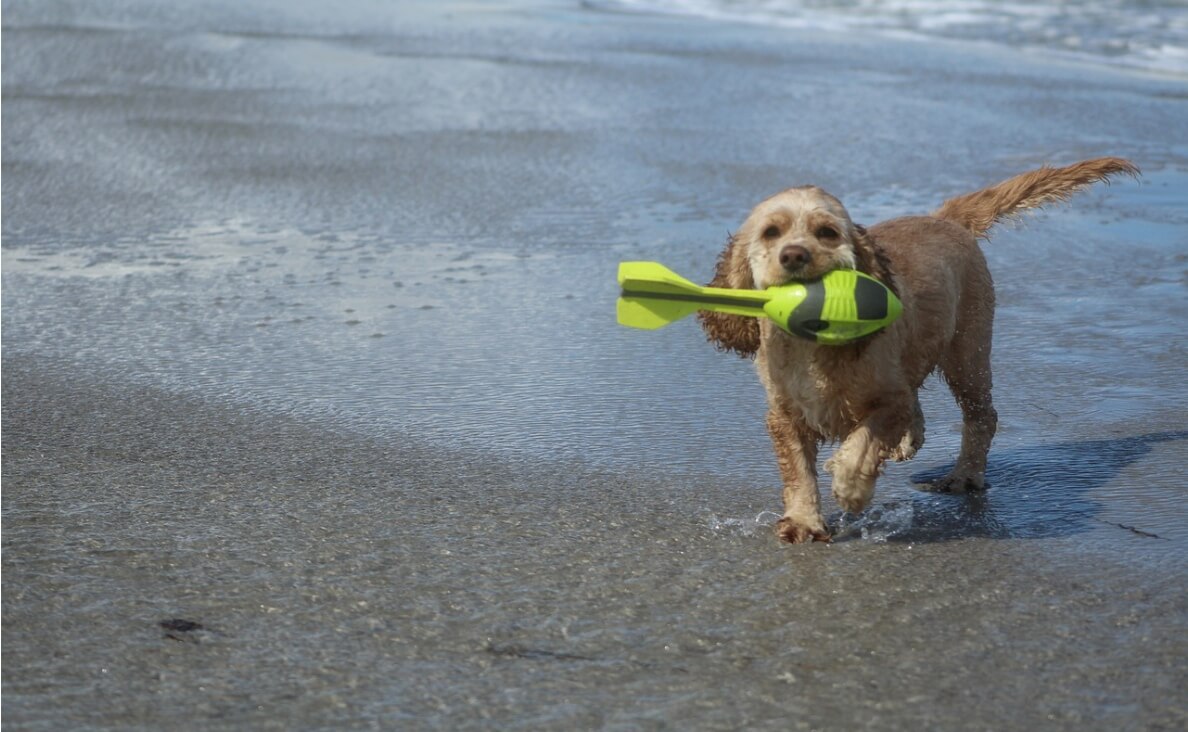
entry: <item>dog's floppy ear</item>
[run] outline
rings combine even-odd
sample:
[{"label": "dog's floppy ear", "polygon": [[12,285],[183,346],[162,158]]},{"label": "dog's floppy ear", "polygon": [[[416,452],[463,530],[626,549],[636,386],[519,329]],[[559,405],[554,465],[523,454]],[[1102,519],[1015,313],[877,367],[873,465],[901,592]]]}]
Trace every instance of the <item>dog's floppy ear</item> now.
[{"label": "dog's floppy ear", "polygon": [[859,271],[870,275],[884,284],[898,296],[898,292],[891,272],[889,259],[874,237],[862,225],[854,224],[852,236],[856,263]]},{"label": "dog's floppy ear", "polygon": [[[720,351],[732,351],[744,358],[753,358],[760,346],[760,330],[757,318],[704,311],[698,311],[698,318],[708,338]],[[754,283],[749,263],[745,255],[745,247],[732,235],[717,261],[714,278],[708,285],[712,287],[739,289],[754,289]]]}]

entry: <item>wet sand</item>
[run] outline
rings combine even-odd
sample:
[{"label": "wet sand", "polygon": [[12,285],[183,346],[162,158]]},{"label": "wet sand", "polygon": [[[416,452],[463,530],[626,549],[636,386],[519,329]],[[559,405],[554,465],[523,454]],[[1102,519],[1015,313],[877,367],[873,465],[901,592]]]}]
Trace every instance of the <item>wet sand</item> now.
[{"label": "wet sand", "polygon": [[[1114,549],[1085,560],[1047,551],[1044,542],[912,533],[887,543],[848,541],[829,547],[779,547],[766,525],[712,526],[680,506],[691,499],[686,488],[640,478],[533,466],[412,447],[142,388],[123,388],[20,359],[4,363],[5,431],[5,717],[13,728],[393,727],[830,729],[840,727],[1175,729],[1183,725],[1184,565],[1170,560],[1157,572],[1136,570],[1123,556],[1154,540],[1117,527],[1109,536]],[[700,486],[697,503],[740,509],[728,486]],[[178,617],[206,628],[170,635],[158,624]]]},{"label": "wet sand", "polygon": [[[1188,161],[1184,79],[1033,60],[1025,54],[602,13],[564,2],[483,7],[415,2],[382,19],[368,4],[172,8],[131,1],[81,13],[6,2],[4,23],[3,712],[12,729],[466,728],[765,729],[1182,729],[1188,722],[1184,388],[1182,269]],[[1143,167],[1146,181],[1098,189],[998,233],[986,249],[999,289],[995,394],[1003,424],[990,457],[991,490],[981,497],[934,496],[913,489],[957,454],[959,417],[939,383],[924,394],[929,440],[915,462],[889,470],[866,517],[842,521],[833,546],[781,546],[771,533],[779,481],[762,426],[762,395],[748,364],[713,353],[689,323],[645,335],[613,325],[614,263],[654,258],[696,278],[707,275],[724,238],[755,201],[787,185],[816,181],[840,195],[860,222],[931,209],[944,198],[1030,167],[1099,154],[1127,155]],[[1119,253],[1142,266],[1118,271]]]}]

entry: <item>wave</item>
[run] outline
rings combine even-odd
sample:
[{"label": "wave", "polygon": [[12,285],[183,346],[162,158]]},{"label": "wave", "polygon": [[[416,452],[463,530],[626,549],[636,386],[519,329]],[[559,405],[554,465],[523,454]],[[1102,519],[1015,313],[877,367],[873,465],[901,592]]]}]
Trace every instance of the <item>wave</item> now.
[{"label": "wave", "polygon": [[988,42],[1010,47],[1035,50],[1092,62],[1188,75],[1188,5],[1182,0],[1047,0],[1040,2],[1014,2],[1007,0],[586,0],[586,6],[607,10],[695,16],[713,20],[752,23],[838,32],[869,32],[911,37]]}]

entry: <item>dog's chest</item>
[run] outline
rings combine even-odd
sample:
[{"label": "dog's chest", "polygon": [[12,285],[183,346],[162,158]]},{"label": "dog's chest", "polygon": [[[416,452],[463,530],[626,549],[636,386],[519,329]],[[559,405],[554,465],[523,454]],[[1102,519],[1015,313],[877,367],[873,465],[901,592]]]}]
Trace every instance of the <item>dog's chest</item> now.
[{"label": "dog's chest", "polygon": [[786,338],[779,338],[765,343],[757,363],[760,376],[768,393],[798,412],[808,425],[827,439],[840,439],[850,432],[856,423],[863,390],[860,363],[849,364],[831,354],[820,355],[813,344],[796,342]]}]

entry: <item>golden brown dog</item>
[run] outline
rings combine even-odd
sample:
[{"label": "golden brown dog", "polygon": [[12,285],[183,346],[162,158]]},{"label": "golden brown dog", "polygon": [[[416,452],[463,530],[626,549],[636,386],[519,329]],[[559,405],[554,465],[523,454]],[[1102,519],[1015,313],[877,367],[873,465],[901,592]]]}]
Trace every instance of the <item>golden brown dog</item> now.
[{"label": "golden brown dog", "polygon": [[868,504],[885,460],[909,460],[924,443],[924,420],[916,394],[928,375],[939,369],[962,411],[964,422],[960,454],[953,470],[936,488],[952,492],[983,488],[987,454],[998,420],[992,403],[990,358],[994,297],[991,275],[977,243],[997,220],[1026,209],[1065,199],[1073,192],[1118,173],[1138,176],[1138,168],[1121,158],[1100,158],[1060,168],[1043,167],[982,190],[949,200],[931,215],[890,220],[867,229],[854,223],[840,201],[819,188],[808,186],[783,191],[757,205],[721,254],[711,286],[758,290],[792,280],[815,279],[834,269],[854,268],[876,277],[896,293],[903,303],[903,316],[883,332],[848,346],[820,346],[780,330],[771,321],[707,312],[698,315],[709,338],[721,349],[756,358],[756,368],[768,395],[768,425],[783,481],[784,514],[776,526],[779,538],[794,543],[831,538],[819,508],[816,467],[819,444],[840,439],[841,445],[825,466],[832,474],[832,491],[841,508],[858,513]]}]

